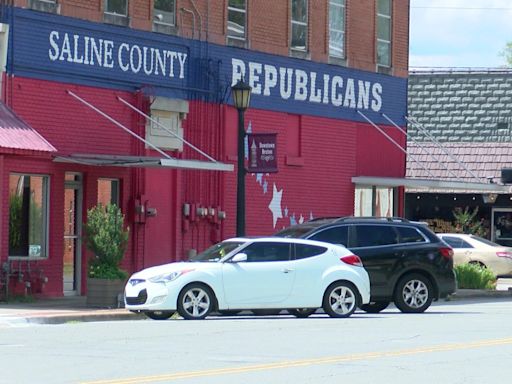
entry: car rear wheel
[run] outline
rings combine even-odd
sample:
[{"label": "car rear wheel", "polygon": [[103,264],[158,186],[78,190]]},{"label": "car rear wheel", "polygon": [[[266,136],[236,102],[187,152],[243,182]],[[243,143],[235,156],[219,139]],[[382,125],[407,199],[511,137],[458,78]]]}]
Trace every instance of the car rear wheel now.
[{"label": "car rear wheel", "polygon": [[280,314],[281,310],[282,309],[254,309],[250,311],[252,311],[254,315],[259,316],[267,316],[276,315]]},{"label": "car rear wheel", "polygon": [[360,306],[360,309],[368,313],[378,313],[387,308],[390,302],[386,301],[375,301],[377,302],[372,302]]},{"label": "car rear wheel", "polygon": [[191,320],[198,320],[203,319],[212,311],[214,304],[214,296],[210,289],[204,285],[200,284],[190,284],[181,291],[178,297],[178,312],[183,318]]},{"label": "car rear wheel", "polygon": [[484,269],[488,267],[483,263],[479,261],[470,261],[469,264],[478,266]]},{"label": "car rear wheel", "polygon": [[175,313],[172,311],[149,311],[143,313],[149,318],[155,320],[166,320],[170,318]]},{"label": "car rear wheel", "polygon": [[218,313],[224,316],[234,316],[240,313],[242,311],[238,310],[219,310]]},{"label": "car rear wheel", "polygon": [[325,292],[323,302],[323,309],[330,317],[341,318],[349,317],[355,311],[359,304],[359,299],[358,292],[355,286],[348,282],[336,282],[330,285]]},{"label": "car rear wheel", "polygon": [[405,313],[420,313],[425,311],[431,304],[433,300],[433,289],[430,280],[423,275],[414,273],[407,275],[400,279],[396,287],[394,296],[395,304],[399,310]]},{"label": "car rear wheel", "polygon": [[295,309],[288,309],[288,312],[298,318],[306,318],[315,313],[317,309],[315,308],[299,308]]}]

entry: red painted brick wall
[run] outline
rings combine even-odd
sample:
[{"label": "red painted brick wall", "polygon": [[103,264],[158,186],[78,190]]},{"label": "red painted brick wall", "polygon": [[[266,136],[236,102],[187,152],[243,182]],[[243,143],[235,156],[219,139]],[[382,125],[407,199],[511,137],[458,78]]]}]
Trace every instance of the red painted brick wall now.
[{"label": "red painted brick wall", "polygon": [[[297,222],[301,216],[307,221],[310,217],[341,215],[352,215],[354,205],[352,176],[365,175],[402,176],[404,171],[404,155],[372,127],[357,123],[305,116],[301,118],[300,161],[287,162],[287,148],[288,140],[296,140],[295,135],[287,136],[290,127],[286,124],[296,121],[288,119],[286,114],[251,109],[246,112],[246,125],[250,121],[254,132],[276,132],[279,172],[262,177],[269,184],[266,194],[254,175],[247,175],[246,183],[247,215],[247,234],[258,235],[270,234],[289,225],[291,216],[295,215]],[[227,113],[226,123],[227,139],[227,154],[229,159],[236,159],[236,132],[237,122],[236,111],[230,108]],[[271,201],[274,183],[278,191],[283,190],[282,199],[282,209],[288,208],[288,217],[279,218],[274,229],[272,215],[268,207]],[[236,174],[228,174],[226,178],[225,201],[236,201]],[[235,220],[228,220],[226,224],[226,235],[235,233]],[[227,215],[233,219],[236,215],[235,204],[232,203]]]}]

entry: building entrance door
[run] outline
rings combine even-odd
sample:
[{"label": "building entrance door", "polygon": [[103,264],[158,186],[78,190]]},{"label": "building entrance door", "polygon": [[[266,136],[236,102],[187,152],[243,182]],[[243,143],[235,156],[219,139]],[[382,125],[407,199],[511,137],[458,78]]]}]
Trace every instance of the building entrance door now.
[{"label": "building entrance door", "polygon": [[64,253],[63,262],[63,292],[65,296],[79,295],[81,291],[81,243],[82,221],[82,176],[80,173],[66,172],[65,177],[64,206]]}]

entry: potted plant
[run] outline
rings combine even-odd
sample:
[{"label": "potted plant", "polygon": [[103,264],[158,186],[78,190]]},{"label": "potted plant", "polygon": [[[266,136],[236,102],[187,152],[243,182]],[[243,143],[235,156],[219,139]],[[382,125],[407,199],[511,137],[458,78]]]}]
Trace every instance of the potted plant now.
[{"label": "potted plant", "polygon": [[88,273],[87,304],[92,306],[109,307],[118,307],[118,295],[122,293],[127,276],[126,272],[119,267],[124,256],[129,236],[129,229],[124,227],[124,217],[119,207],[114,204],[108,204],[104,206],[100,203],[87,211],[87,221],[85,225],[85,233],[86,247],[94,254],[89,262]]}]

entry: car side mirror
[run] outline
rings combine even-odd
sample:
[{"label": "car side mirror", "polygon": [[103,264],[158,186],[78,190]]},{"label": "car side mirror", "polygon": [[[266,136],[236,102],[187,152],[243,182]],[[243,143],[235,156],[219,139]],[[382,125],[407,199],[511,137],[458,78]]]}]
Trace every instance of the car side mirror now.
[{"label": "car side mirror", "polygon": [[247,260],[247,254],[243,253],[237,253],[231,260],[231,262],[236,263],[242,262],[246,262]]}]

